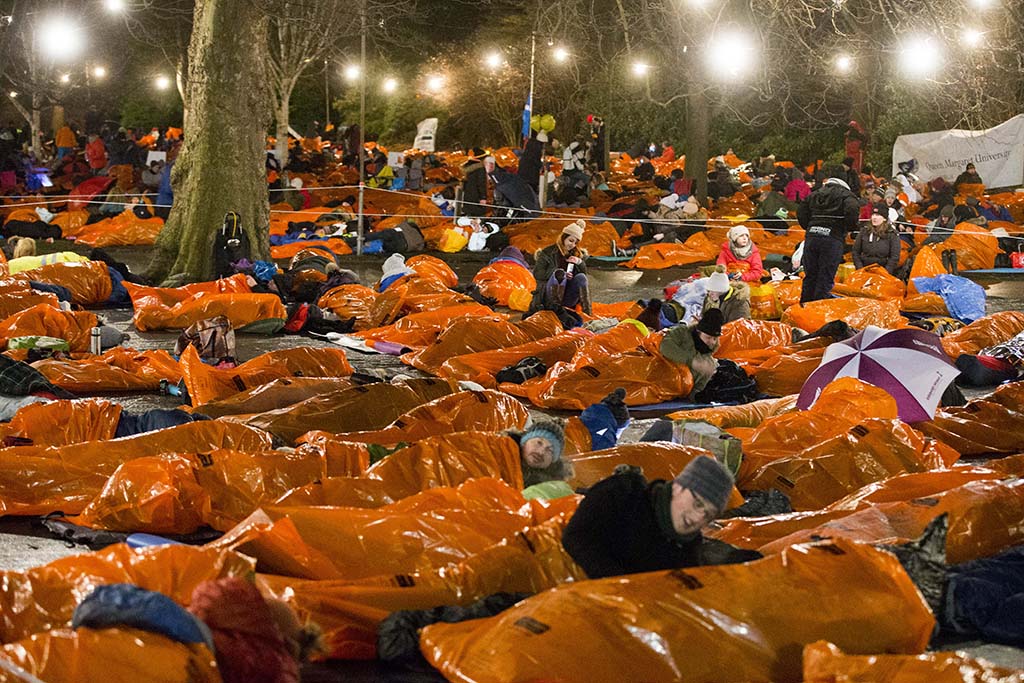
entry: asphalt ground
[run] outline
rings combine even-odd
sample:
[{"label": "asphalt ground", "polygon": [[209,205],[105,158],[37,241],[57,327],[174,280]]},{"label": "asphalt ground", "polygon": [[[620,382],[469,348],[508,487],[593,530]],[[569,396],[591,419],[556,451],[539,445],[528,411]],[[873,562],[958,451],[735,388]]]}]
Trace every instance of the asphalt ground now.
[{"label": "asphalt ground", "polygon": [[[87,550],[52,537],[35,518],[0,517],[0,570],[22,570]],[[687,277],[698,269],[694,266],[653,271],[632,271],[609,263],[592,261],[587,265],[593,301],[609,302],[662,296],[663,288],[674,280]],[[389,681],[403,683],[445,680],[434,673],[391,670],[375,662],[333,662],[310,667],[303,674],[303,681]],[[178,332],[138,332],[131,325],[131,309],[105,309],[96,312],[102,319],[131,335],[126,345],[138,349],[173,349]],[[987,311],[1024,310],[1024,274],[1001,279],[988,277],[976,280],[987,288]],[[300,345],[328,346],[328,342],[289,335],[262,336],[236,335],[238,358],[243,361],[268,351]],[[1024,650],[1011,647],[974,641],[948,642],[942,649],[961,649],[997,664],[1024,669]],[[422,374],[392,356],[349,352],[349,360],[357,371],[391,376],[398,373],[416,376]],[[154,408],[171,408],[180,404],[175,397],[150,394],[125,394],[105,397],[119,402],[129,411],[139,412]],[[447,261],[465,285],[489,259],[490,255],[460,253],[456,254],[433,254]],[[341,266],[357,272],[364,284],[371,284],[379,279],[384,258],[373,256],[341,257]],[[121,247],[106,250],[115,258],[128,264],[133,272],[143,272],[150,258],[151,249],[143,247]],[[653,419],[634,419],[621,440],[636,441]],[[58,243],[47,246],[46,251],[65,249],[84,251],[81,247]],[[533,413],[560,415],[556,412],[531,409]],[[971,396],[986,392],[964,392]]]}]

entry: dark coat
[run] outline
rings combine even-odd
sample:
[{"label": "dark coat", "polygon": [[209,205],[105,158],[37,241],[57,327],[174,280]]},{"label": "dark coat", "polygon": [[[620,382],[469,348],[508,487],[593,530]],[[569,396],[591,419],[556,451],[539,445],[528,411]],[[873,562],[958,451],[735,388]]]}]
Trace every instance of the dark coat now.
[{"label": "dark coat", "polygon": [[843,184],[826,181],[821,187],[813,191],[804,202],[799,205],[797,213],[799,224],[806,230],[808,235],[828,236],[841,241],[845,240],[846,233],[856,229],[859,221],[860,205],[854,193]]},{"label": "dark coat", "polygon": [[611,476],[594,485],[581,502],[563,533],[562,542],[565,549],[590,578],[597,578],[701,565],[701,533],[685,541],[671,539],[659,527],[652,500],[652,489],[659,481],[648,483],[641,474],[630,472]]},{"label": "dark coat", "polygon": [[536,191],[539,184],[539,178],[542,168],[542,161],[544,148],[544,144],[532,136],[526,144],[519,162],[517,174],[521,177]]},{"label": "dark coat", "polygon": [[487,178],[486,171],[482,163],[476,160],[471,160],[462,165],[463,178],[463,199],[465,203],[462,214],[473,216],[481,216],[486,214],[486,206],[481,206],[487,202]]},{"label": "dark coat", "polygon": [[[544,294],[548,281],[557,269],[567,270],[568,262],[556,243],[537,251],[534,256],[535,262],[533,273],[537,284],[529,311],[536,312],[543,309],[544,299]],[[577,247],[571,254],[581,258],[581,262],[574,265],[573,272],[586,274],[587,270],[586,263],[586,254]]]},{"label": "dark coat", "polygon": [[890,274],[894,274],[898,267],[901,247],[901,241],[898,233],[891,228],[879,237],[868,228],[861,230],[853,245],[852,254],[854,264],[858,269],[875,264],[883,266]]},{"label": "dark coat", "polygon": [[[495,183],[496,194],[500,194],[506,205],[514,208],[535,211],[540,211],[539,200],[537,194],[523,178],[496,167],[492,177]],[[499,199],[496,197],[496,204]]]}]

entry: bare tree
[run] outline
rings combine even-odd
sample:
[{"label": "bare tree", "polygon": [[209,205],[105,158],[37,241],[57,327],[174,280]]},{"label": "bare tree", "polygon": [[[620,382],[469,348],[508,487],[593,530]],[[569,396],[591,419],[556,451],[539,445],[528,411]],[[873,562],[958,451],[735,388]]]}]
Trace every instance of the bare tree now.
[{"label": "bare tree", "polygon": [[283,164],[287,163],[291,95],[301,76],[312,66],[318,66],[333,52],[340,36],[346,34],[346,29],[359,23],[353,19],[364,9],[359,1],[342,2],[331,0],[263,0],[264,10],[270,17],[269,70],[274,98],[274,112],[276,123],[276,154]]}]

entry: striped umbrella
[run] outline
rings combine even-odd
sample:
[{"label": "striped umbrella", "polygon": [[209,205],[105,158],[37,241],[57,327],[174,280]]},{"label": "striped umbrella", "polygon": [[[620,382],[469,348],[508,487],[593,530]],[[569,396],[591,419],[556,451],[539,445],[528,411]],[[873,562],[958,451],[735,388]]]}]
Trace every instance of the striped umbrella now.
[{"label": "striped umbrella", "polygon": [[797,403],[798,409],[808,409],[814,404],[824,387],[837,378],[851,376],[883,389],[895,399],[900,419],[909,423],[933,419],[941,397],[947,387],[959,373],[943,349],[938,336],[930,332],[913,328],[888,330],[868,325],[865,330],[845,341],[832,344],[826,349],[821,364],[808,378],[802,388]]}]

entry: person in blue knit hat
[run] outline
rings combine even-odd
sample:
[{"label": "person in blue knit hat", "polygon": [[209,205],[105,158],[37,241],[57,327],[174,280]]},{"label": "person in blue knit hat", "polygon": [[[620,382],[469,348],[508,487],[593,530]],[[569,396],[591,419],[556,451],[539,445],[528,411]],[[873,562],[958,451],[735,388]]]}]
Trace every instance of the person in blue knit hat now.
[{"label": "person in blue knit hat", "polygon": [[570,479],[574,473],[571,463],[563,457],[565,442],[564,427],[561,422],[554,420],[534,420],[521,432],[508,433],[519,444],[521,465],[526,488],[543,482]]}]

